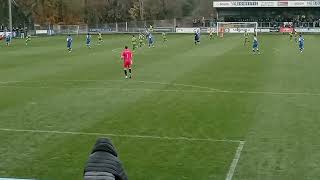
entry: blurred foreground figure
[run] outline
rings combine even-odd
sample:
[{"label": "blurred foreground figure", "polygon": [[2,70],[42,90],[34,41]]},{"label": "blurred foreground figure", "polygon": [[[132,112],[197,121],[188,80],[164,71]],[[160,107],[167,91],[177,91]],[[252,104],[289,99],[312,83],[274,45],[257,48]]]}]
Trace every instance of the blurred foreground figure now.
[{"label": "blurred foreground figure", "polygon": [[118,155],[112,143],[109,139],[105,138],[101,138],[99,139],[98,139],[91,153],[87,162],[84,172],[84,180],[128,180],[127,176],[122,166],[122,164],[118,157]]}]

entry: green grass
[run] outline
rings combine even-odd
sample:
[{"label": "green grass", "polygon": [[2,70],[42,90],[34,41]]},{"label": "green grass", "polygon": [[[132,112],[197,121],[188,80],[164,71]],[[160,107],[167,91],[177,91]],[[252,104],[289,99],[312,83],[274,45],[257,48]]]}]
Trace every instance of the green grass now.
[{"label": "green grass", "polygon": [[[155,49],[143,48],[135,53],[134,79],[125,81],[118,48],[130,43],[130,37],[125,35],[109,35],[104,37],[105,43],[101,46],[95,46],[91,49],[86,49],[83,36],[74,37],[74,52],[67,54],[65,37],[52,37],[34,38],[27,48],[22,40],[15,40],[11,47],[5,47],[2,41],[0,47],[0,106],[0,177],[35,178],[41,180],[77,180],[81,179],[85,162],[98,135],[82,135],[5,131],[3,129],[73,132],[170,137],[175,138],[181,137],[225,140],[246,141],[233,178],[237,180],[283,180],[320,179],[320,145],[319,136],[320,120],[319,46],[320,36],[306,35],[306,48],[304,53],[300,55],[296,44],[283,35],[259,35],[261,55],[252,55],[250,45],[243,46],[242,35],[231,35],[210,41],[203,35],[201,46],[194,46],[191,35],[168,35],[169,42],[165,45],[160,42],[161,37],[157,35],[158,42]],[[137,180],[221,180],[225,179],[239,144],[238,142],[220,141],[192,141],[112,136],[130,179]]]}]

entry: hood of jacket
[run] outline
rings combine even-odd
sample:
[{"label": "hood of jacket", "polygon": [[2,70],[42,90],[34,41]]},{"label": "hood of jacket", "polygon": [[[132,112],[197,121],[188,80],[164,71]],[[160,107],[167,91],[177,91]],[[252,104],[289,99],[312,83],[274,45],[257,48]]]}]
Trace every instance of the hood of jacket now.
[{"label": "hood of jacket", "polygon": [[107,152],[117,157],[118,157],[118,155],[115,148],[112,143],[110,139],[106,138],[99,138],[96,142],[96,144],[95,144],[93,149],[91,153],[92,154],[99,151]]}]

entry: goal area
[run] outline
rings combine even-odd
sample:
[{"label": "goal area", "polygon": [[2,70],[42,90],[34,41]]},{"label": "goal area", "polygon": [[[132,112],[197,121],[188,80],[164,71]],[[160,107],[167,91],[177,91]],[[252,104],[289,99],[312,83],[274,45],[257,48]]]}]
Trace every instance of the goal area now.
[{"label": "goal area", "polygon": [[258,23],[256,22],[217,22],[217,35],[223,37],[224,33],[244,33],[246,32],[252,34],[257,34]]},{"label": "goal area", "polygon": [[53,27],[54,33],[59,34],[71,34],[75,35],[84,34],[88,33],[88,29],[89,30],[87,25],[54,25]]}]

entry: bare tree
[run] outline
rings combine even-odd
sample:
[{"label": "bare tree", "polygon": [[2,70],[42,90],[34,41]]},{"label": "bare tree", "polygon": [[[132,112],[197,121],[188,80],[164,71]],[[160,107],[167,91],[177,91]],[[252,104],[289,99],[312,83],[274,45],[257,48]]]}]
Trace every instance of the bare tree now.
[{"label": "bare tree", "polygon": [[[213,14],[212,1],[200,0],[15,0],[25,15],[35,22],[40,24],[45,23],[57,23],[74,24],[82,22],[92,24],[96,24],[108,22],[117,22],[135,20],[140,20],[144,19],[148,20],[163,19],[188,16],[209,16]],[[0,8],[5,5],[0,4]]]}]

